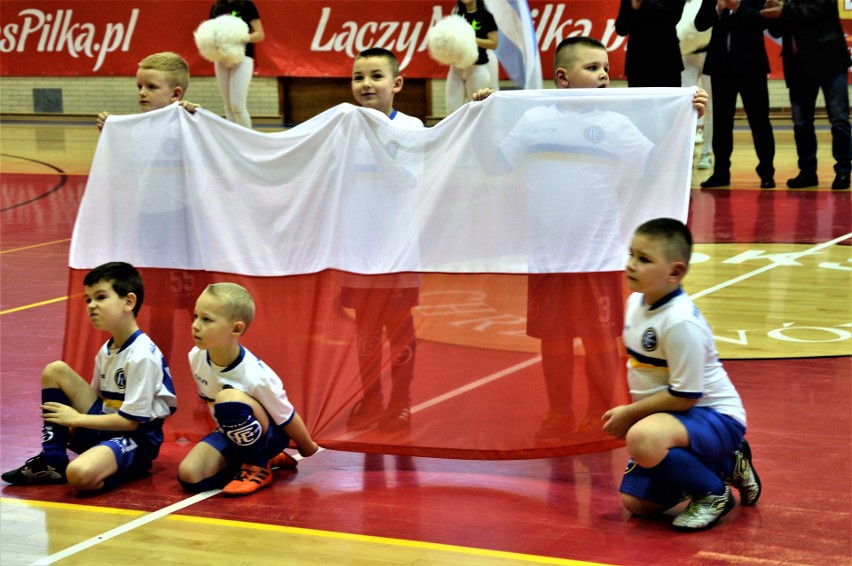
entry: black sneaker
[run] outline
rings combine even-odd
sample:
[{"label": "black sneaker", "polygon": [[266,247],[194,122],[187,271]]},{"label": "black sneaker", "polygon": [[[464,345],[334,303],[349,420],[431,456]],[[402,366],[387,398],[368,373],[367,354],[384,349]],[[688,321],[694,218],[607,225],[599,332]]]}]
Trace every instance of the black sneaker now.
[{"label": "black sneaker", "polygon": [[545,415],[542,420],[540,427],[534,437],[536,442],[550,443],[565,439],[574,431],[576,426],[573,414],[551,409]]},{"label": "black sneaker", "polygon": [[758,475],[754,469],[752,463],[752,456],[749,444],[744,438],[740,449],[735,452],[736,458],[736,462],[731,480],[731,484],[739,490],[740,496],[741,504],[751,506],[756,504],[761,494],[761,482]]},{"label": "black sneaker", "polygon": [[379,423],[379,429],[385,432],[393,432],[410,429],[411,425],[411,414],[409,405],[406,403],[391,402],[383,414]]},{"label": "black sneaker", "polygon": [[382,416],[383,410],[383,402],[379,399],[362,399],[355,404],[346,422],[347,429],[351,431],[363,430],[366,429],[376,422]]},{"label": "black sneaker", "polygon": [[850,189],[850,173],[846,172],[847,173],[837,173],[832,185],[832,190],[841,190]]},{"label": "black sneaker", "polygon": [[17,485],[62,484],[67,483],[66,473],[67,461],[60,466],[49,465],[43,452],[27,460],[25,464],[19,468],[6,472],[2,474],[2,480],[10,484]]},{"label": "black sneaker", "polygon": [[703,188],[713,188],[726,187],[730,186],[730,176],[721,174],[713,173],[709,178],[699,184]]},{"label": "black sneaker", "polygon": [[788,179],[787,183],[787,187],[793,189],[801,189],[818,186],[819,183],[817,174],[813,172],[805,172],[801,171],[795,178]]}]

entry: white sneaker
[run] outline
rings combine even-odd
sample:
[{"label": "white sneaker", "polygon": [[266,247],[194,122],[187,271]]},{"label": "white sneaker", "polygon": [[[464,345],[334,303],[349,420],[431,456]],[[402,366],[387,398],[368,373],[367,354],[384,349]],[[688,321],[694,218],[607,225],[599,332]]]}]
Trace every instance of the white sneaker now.
[{"label": "white sneaker", "polygon": [[752,463],[752,456],[750,447],[747,441],[743,439],[740,449],[735,452],[736,457],[736,461],[731,484],[739,490],[742,505],[755,505],[761,494],[761,481]]},{"label": "white sneaker", "polygon": [[712,158],[710,154],[704,154],[702,153],[698,161],[697,168],[700,170],[704,170],[712,168]]},{"label": "white sneaker", "polygon": [[703,130],[697,130],[695,140],[695,145],[699,145],[704,143],[704,137]]},{"label": "white sneaker", "polygon": [[721,495],[715,495],[709,494],[702,497],[693,498],[686,508],[674,519],[672,524],[675,529],[689,531],[696,531],[706,529],[711,527],[736,505],[729,485],[725,485],[725,492]]}]

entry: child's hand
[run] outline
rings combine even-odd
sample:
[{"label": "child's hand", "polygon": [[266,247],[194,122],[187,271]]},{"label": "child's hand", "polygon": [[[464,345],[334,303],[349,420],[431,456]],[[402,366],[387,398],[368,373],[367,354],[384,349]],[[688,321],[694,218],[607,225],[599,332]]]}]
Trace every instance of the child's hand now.
[{"label": "child's hand", "polygon": [[311,443],[308,447],[298,446],[298,451],[301,456],[306,457],[312,456],[314,454],[319,450],[319,445],[315,442],[311,441]]},{"label": "child's hand", "polygon": [[484,100],[493,93],[496,92],[489,88],[483,88],[473,93],[471,97],[472,101],[480,101]]},{"label": "child's hand", "polygon": [[70,406],[56,402],[47,402],[40,406],[43,412],[43,420],[47,423],[71,427],[76,425],[76,420],[80,414],[77,410]]},{"label": "child's hand", "polygon": [[699,119],[704,115],[709,99],[708,93],[702,89],[699,88],[695,94],[693,100],[693,105],[698,114]]},{"label": "child's hand", "polygon": [[609,410],[603,414],[602,419],[604,423],[603,428],[604,432],[615,438],[624,438],[630,428],[634,423],[628,412],[628,406],[622,405]]},{"label": "child's hand", "polygon": [[100,112],[97,116],[97,120],[96,122],[98,130],[101,131],[109,114],[108,112],[104,111],[105,112]]},{"label": "child's hand", "polygon": [[201,108],[199,104],[192,103],[186,100],[179,100],[178,104],[191,113],[195,113],[196,109]]},{"label": "child's hand", "polygon": [[760,15],[766,18],[770,18],[775,19],[780,17],[783,10],[784,4],[783,0],[766,0],[764,7],[760,12]]}]

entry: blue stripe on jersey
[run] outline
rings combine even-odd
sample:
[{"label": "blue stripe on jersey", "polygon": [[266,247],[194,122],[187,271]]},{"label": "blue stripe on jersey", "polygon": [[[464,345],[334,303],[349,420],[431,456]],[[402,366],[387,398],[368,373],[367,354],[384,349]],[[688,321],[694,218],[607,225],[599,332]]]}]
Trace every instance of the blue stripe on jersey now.
[{"label": "blue stripe on jersey", "polygon": [[[223,370],[222,369],[222,373],[227,372],[235,368],[241,363],[245,356],[245,351],[244,347],[240,344],[240,351],[238,356],[228,367]],[[210,357],[209,350],[206,357],[208,365],[212,365]]]},{"label": "blue stripe on jersey", "polygon": [[[142,333],[141,329],[137,329],[125,342],[122,346],[117,353],[119,353],[123,351],[129,347]],[[110,338],[107,345],[107,350],[109,353],[111,347],[114,342],[114,338]]]},{"label": "blue stripe on jersey", "polygon": [[396,116],[398,113],[399,112],[395,109],[392,109],[392,111],[389,117],[392,121]]},{"label": "blue stripe on jersey", "polygon": [[118,414],[126,419],[142,423],[148,422],[149,418],[145,417],[137,416],[129,414],[119,410]]},{"label": "blue stripe on jersey", "polygon": [[[169,367],[165,356],[161,356],[162,367],[163,375],[163,383],[166,388],[171,394],[176,395],[173,382],[171,376]],[[170,407],[170,414],[174,414],[177,410],[177,406],[172,406],[174,407]]]},{"label": "blue stripe on jersey", "polygon": [[703,397],[703,392],[684,392],[673,390],[670,385],[668,391],[671,395],[675,397],[695,399]]},{"label": "blue stripe on jersey", "polygon": [[628,355],[634,358],[641,363],[657,367],[668,367],[667,361],[664,359],[655,358],[643,355],[638,353],[634,351],[629,348],[627,348]]},{"label": "blue stripe on jersey", "polygon": [[[654,310],[664,305],[669,302],[676,297],[684,293],[682,287],[678,287],[678,288],[663,297],[652,305],[650,307],[648,310]],[[644,296],[643,298],[643,305],[644,303]]]}]

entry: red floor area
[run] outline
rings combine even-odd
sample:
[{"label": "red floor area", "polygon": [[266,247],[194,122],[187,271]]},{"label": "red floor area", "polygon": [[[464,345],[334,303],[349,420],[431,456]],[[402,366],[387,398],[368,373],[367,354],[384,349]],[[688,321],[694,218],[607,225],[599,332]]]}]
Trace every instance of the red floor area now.
[{"label": "red floor area", "polygon": [[[250,498],[230,500],[216,496],[182,511],[187,514],[460,545],[608,563],[631,564],[706,564],[743,563],[848,564],[852,551],[852,492],[849,480],[852,475],[852,368],[849,357],[799,360],[731,361],[725,363],[745,401],[750,420],[749,437],[765,490],[756,508],[737,507],[711,532],[689,535],[674,534],[665,520],[648,521],[627,517],[615,494],[626,457],[623,450],[562,458],[502,462],[428,459],[325,451],[301,463],[298,472],[277,471],[275,485]],[[801,242],[826,241],[850,231],[849,193],[809,192],[693,191],[691,223],[698,241]],[[4,311],[66,295],[68,241],[74,214],[85,179],[72,176],[63,188],[39,200],[2,212],[2,252],[44,243],[48,245],[0,255],[0,302]],[[0,468],[7,470],[39,450],[38,377],[42,366],[61,354],[65,302],[3,314],[0,336]],[[61,501],[153,511],[185,498],[174,479],[177,465],[188,446],[167,442],[151,475],[113,493],[76,498],[64,487],[1,487],[0,497]],[[46,192],[55,185],[55,178],[3,175],[2,209]]]}]

